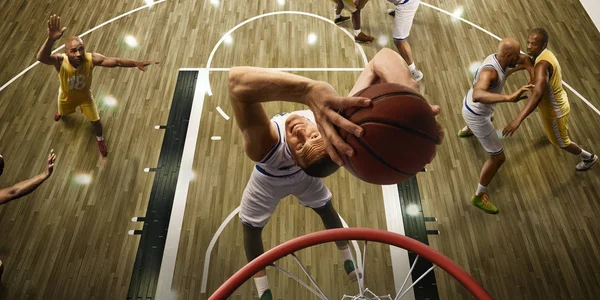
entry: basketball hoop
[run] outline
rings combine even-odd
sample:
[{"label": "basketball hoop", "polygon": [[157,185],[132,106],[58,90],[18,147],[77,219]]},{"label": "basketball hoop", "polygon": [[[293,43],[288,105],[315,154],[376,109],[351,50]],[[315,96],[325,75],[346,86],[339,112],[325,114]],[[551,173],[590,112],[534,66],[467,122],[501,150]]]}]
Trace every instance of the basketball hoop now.
[{"label": "basketball hoop", "polygon": [[[420,256],[435,265],[424,274],[403,292],[404,284],[395,298],[389,296],[377,296],[372,292],[364,287],[364,274],[359,281],[360,294],[356,296],[344,296],[344,299],[400,299],[407,291],[436,266],[438,266],[452,276],[466,288],[476,299],[491,300],[491,295],[468,273],[447,257],[430,247],[416,240],[398,234],[383,230],[364,228],[342,228],[340,229],[330,229],[308,234],[291,240],[271,249],[249,263],[237,272],[224,283],[210,296],[209,300],[226,299],[239,287],[259,271],[269,266],[276,267],[295,279],[322,299],[328,299],[305,269],[294,253],[299,250],[319,244],[343,240],[358,240],[376,242],[395,246],[409,251],[418,255],[411,268],[411,272]],[[274,262],[290,254],[295,259],[316,288],[316,290],[279,267]],[[356,266],[364,272],[364,259],[363,266]]]}]

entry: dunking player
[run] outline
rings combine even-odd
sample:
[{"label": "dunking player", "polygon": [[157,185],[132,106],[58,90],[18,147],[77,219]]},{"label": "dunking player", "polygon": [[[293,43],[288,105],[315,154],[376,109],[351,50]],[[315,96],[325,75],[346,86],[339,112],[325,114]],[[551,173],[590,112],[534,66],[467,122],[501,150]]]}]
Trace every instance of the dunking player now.
[{"label": "dunking player", "polygon": [[[341,221],[331,202],[332,194],[319,177],[325,177],[335,172],[343,164],[338,152],[353,156],[353,149],[340,138],[333,126],[338,126],[358,136],[362,135],[362,128],[339,115],[336,111],[343,107],[370,105],[370,100],[359,97],[339,97],[333,87],[327,83],[291,74],[261,68],[245,67],[233,67],[229,74],[229,94],[236,121],[242,133],[245,153],[256,164],[242,196],[240,215],[244,232],[244,244],[247,258],[250,262],[264,252],[261,234],[263,229],[281,199],[289,195],[295,195],[303,205],[310,207],[319,214],[326,228],[342,228]],[[418,90],[418,84],[412,77],[404,60],[395,52],[389,49],[382,49],[369,63],[359,77],[350,95],[376,83],[389,82],[401,84]],[[311,110],[283,113],[269,119],[261,103],[279,100],[306,104]],[[346,272],[352,280],[359,276],[352,261],[347,241],[338,241],[337,245]],[[267,280],[266,271],[262,270],[253,276],[260,299],[272,299],[272,294]],[[439,114],[439,107],[431,106],[434,114]]]}]

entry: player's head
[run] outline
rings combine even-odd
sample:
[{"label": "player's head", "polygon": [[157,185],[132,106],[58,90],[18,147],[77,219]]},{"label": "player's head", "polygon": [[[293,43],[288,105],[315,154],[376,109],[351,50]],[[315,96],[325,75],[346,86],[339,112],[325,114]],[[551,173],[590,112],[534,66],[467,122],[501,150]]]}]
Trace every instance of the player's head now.
[{"label": "player's head", "polygon": [[336,163],[332,161],[327,152],[323,138],[316,125],[312,122],[299,115],[293,114],[286,119],[285,128],[286,139],[292,158],[297,165],[303,169],[306,174],[315,177],[325,177],[335,172],[339,167]]},{"label": "player's head", "polygon": [[520,44],[517,40],[510,38],[504,38],[499,43],[497,51],[497,55],[501,60],[503,64],[507,64],[503,67],[508,67],[512,68],[516,66],[518,62],[520,55]]},{"label": "player's head", "polygon": [[70,62],[73,66],[77,66],[82,63],[85,57],[85,52],[84,43],[82,39],[76,36],[71,36],[66,39],[65,45],[65,51]]},{"label": "player's head", "polygon": [[531,30],[528,37],[527,46],[527,51],[529,55],[533,57],[537,57],[544,49],[546,49],[549,37],[548,33],[545,29],[541,28],[536,28]]}]

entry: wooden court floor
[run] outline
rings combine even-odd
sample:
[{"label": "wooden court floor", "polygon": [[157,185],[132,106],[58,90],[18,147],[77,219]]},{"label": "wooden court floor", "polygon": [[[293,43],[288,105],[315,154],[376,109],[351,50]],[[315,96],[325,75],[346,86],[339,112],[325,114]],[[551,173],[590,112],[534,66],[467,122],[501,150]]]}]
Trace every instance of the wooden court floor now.
[{"label": "wooden court floor", "polygon": [[[93,88],[104,125],[109,157],[100,160],[90,125],[78,114],[59,124],[51,120],[56,108],[57,81],[52,67],[37,65],[0,92],[0,152],[7,161],[0,188],[41,172],[47,152],[53,148],[58,156],[54,175],[31,195],[0,207],[0,257],[6,267],[0,286],[0,299],[125,299],[139,239],[126,233],[141,226],[130,222],[131,217],[144,215],[153,181],[153,174],[142,170],[155,164],[159,156],[163,133],[152,128],[167,120],[178,68],[204,67],[213,47],[226,31],[254,16],[280,10],[304,11],[332,18],[332,4],[325,0],[244,2],[240,1],[166,1],[112,22],[84,37],[88,50],[117,57],[160,60],[144,74],[134,69],[95,69]],[[573,171],[577,160],[546,142],[537,112],[524,123],[514,137],[503,141],[508,160],[490,186],[490,196],[501,212],[493,217],[471,207],[469,199],[486,156],[476,140],[460,140],[453,135],[462,125],[461,100],[473,79],[468,67],[494,51],[497,41],[477,29],[426,6],[419,7],[410,38],[417,66],[426,74],[420,87],[429,101],[443,107],[439,119],[446,129],[446,138],[428,172],[417,175],[425,215],[438,217],[438,224],[427,225],[440,231],[442,235],[429,237],[430,244],[465,268],[497,299],[596,299],[600,293],[600,233],[596,218],[600,213],[600,170],[597,166],[584,174]],[[204,299],[199,288],[206,244],[223,219],[237,205],[252,165],[243,154],[234,120],[224,121],[214,108],[219,105],[230,114],[224,88],[226,73],[213,73],[210,80],[214,95],[204,104],[195,164],[197,176],[190,189],[172,289],[183,299]],[[594,105],[600,107],[600,35],[578,1],[425,1],[450,13],[462,5],[464,18],[498,35],[515,37],[524,45],[528,28],[545,27],[550,31],[550,48],[561,62],[564,80]],[[272,16],[248,23],[234,33],[231,45],[222,45],[214,56],[212,67],[251,65],[266,67],[362,67],[362,60],[352,41],[332,25],[303,16]],[[0,31],[0,86],[31,65],[46,35],[45,22],[50,13],[60,14],[69,35],[82,33],[103,22],[144,5],[144,1],[7,1],[0,2],[0,14],[5,30]],[[340,213],[351,226],[385,228],[380,187],[361,183],[344,171],[326,179]],[[316,214],[287,198],[277,210],[264,233],[265,245],[270,247],[304,233],[322,229]],[[220,272],[209,281],[209,292],[244,263],[239,220],[233,219],[215,248],[210,267]],[[572,139],[584,147],[600,153],[600,117],[569,90]],[[333,245],[325,245],[313,252],[302,253],[310,267],[333,278],[324,284],[329,288],[345,287]],[[385,1],[370,1],[363,12],[363,30],[372,35],[389,38],[383,45],[391,48],[391,19],[384,12],[388,5]],[[299,74],[330,82],[342,94],[349,92],[358,72],[307,72]],[[382,265],[382,272],[367,274],[376,288],[394,286],[387,270],[389,255],[384,248],[373,248],[371,265]],[[442,271],[436,274],[441,299],[468,299],[467,293]],[[502,129],[524,104],[498,106],[495,125]],[[270,280],[279,299],[290,299],[279,290],[292,286],[280,277]],[[510,78],[505,91],[513,91],[528,80],[523,73]],[[268,113],[293,110],[296,105],[269,104]],[[362,47],[369,59],[384,46],[374,43]],[[245,284],[236,298],[243,299],[255,293],[253,284]],[[136,37],[140,45],[132,48],[123,43],[125,34]],[[308,46],[306,38],[311,31],[317,35],[317,44]],[[328,254],[329,261],[315,261],[315,253]],[[92,179],[88,184],[77,183],[83,173]],[[119,105],[109,106],[103,99],[114,97]],[[224,137],[221,141],[210,141],[212,134]]]}]

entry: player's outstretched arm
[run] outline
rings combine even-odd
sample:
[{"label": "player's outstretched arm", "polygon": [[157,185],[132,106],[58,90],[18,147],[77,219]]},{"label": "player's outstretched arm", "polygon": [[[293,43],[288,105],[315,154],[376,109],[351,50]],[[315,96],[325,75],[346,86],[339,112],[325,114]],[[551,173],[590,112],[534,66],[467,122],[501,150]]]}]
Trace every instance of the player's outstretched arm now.
[{"label": "player's outstretched arm", "polygon": [[489,92],[488,90],[492,82],[496,81],[498,76],[496,71],[492,68],[486,67],[479,72],[479,76],[477,82],[474,87],[473,94],[473,102],[479,102],[485,104],[492,104],[504,102],[517,102],[525,98],[521,96],[534,86],[530,84],[525,85],[515,92],[511,94],[501,94]]},{"label": "player's outstretched arm", "polygon": [[48,178],[50,177],[53,171],[54,164],[56,157],[52,149],[48,157],[46,169],[40,174],[34,177],[16,184],[11,187],[0,190],[0,205],[5,204],[13,200],[17,199],[26,195],[32,192]]},{"label": "player's outstretched arm", "polygon": [[159,64],[159,61],[138,61],[127,59],[112,57],[105,57],[104,55],[97,53],[92,53],[92,59],[94,66],[109,67],[107,68],[122,67],[127,68],[136,67],[140,70],[144,72],[146,71],[146,67],[153,64]]},{"label": "player's outstretched arm", "polygon": [[518,128],[522,122],[524,120],[532,113],[539,104],[541,102],[544,92],[547,88],[547,84],[549,76],[549,73],[551,66],[548,62],[542,61],[536,65],[535,69],[534,86],[531,96],[528,102],[516,118],[507,125],[503,130],[503,136],[512,136]]},{"label": "player's outstretched arm", "polygon": [[37,60],[42,63],[55,66],[55,67],[59,68],[62,61],[63,56],[59,54],[52,54],[52,48],[56,40],[60,39],[67,27],[61,27],[60,21],[60,17],[56,15],[52,15],[47,22],[48,28],[47,27],[48,35],[46,40],[40,49],[37,54]]}]

